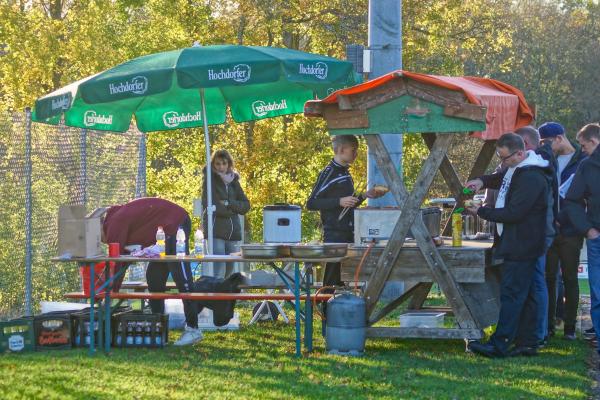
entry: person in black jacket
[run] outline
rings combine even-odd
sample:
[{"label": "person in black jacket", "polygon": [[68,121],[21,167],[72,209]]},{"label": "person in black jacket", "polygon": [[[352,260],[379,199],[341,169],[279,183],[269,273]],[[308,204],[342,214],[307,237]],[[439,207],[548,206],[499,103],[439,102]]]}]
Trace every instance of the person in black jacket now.
[{"label": "person in black jacket", "polygon": [[[250,209],[250,204],[239,182],[239,174],[235,171],[232,156],[225,150],[219,150],[214,152],[211,158],[212,188],[212,201],[216,208],[213,218],[213,233],[214,237],[213,246],[213,253],[226,255],[239,251],[240,243],[242,237],[240,215],[245,215]],[[222,278],[230,275],[233,269],[233,263],[213,263],[213,277]],[[204,179],[202,199],[205,210],[207,205],[206,186],[206,179]],[[203,224],[208,227],[206,213],[203,219]],[[206,178],[206,167],[204,173]]]},{"label": "person in black jacket", "polygon": [[586,237],[588,264],[588,274],[591,297],[591,308],[590,312],[598,343],[600,343],[599,337],[600,329],[600,177],[600,123],[585,125],[577,134],[577,139],[582,149],[589,157],[581,163],[566,194],[565,201],[565,211],[568,218],[578,233]]},{"label": "person in black jacket", "polygon": [[[546,283],[546,254],[553,241],[556,234],[556,227],[555,223],[558,213],[558,208],[554,198],[558,196],[558,186],[556,172],[557,164],[550,142],[540,145],[540,135],[537,129],[531,126],[526,126],[516,130],[515,133],[523,139],[525,150],[532,150],[550,163],[545,171],[548,183],[552,190],[548,194],[549,206],[547,210],[545,250],[537,260],[534,278],[534,298],[537,311],[536,326],[536,335],[540,343],[544,343],[548,335],[548,318],[549,302],[548,289]],[[484,188],[498,192],[507,169],[502,162],[492,175],[486,175],[466,183],[466,186],[477,190]],[[499,235],[494,231],[494,250],[499,242]],[[493,197],[493,204],[489,205],[493,209],[496,201],[497,193]],[[494,256],[494,262],[501,261],[501,257]],[[520,342],[518,336],[515,341]]]},{"label": "person in black jacket", "polygon": [[[354,183],[348,167],[356,160],[358,148],[358,141],[356,137],[351,135],[337,135],[331,140],[335,158],[321,171],[308,200],[306,205],[309,210],[316,210],[320,211],[324,239],[324,243],[353,243],[353,223],[354,219],[353,210],[364,201],[366,197],[373,198],[380,197],[386,193],[371,189],[364,194],[355,192]],[[344,285],[341,281],[340,263],[327,263],[323,281],[324,286],[335,286]],[[341,218],[339,218],[345,207],[349,207],[349,211]]]},{"label": "person in black jacket", "polygon": [[[470,207],[468,211],[490,221],[495,222],[500,237],[497,252],[503,259],[500,295],[501,306],[496,330],[487,344],[477,341],[469,343],[469,349],[475,353],[490,357],[503,357],[509,355],[537,355],[538,339],[536,333],[536,312],[534,287],[537,259],[545,252],[546,230],[548,215],[548,202],[550,189],[545,169],[549,167],[549,162],[533,151],[526,151],[523,139],[514,133],[507,133],[500,137],[496,145],[498,155],[507,169],[500,188],[495,208],[481,207]],[[511,351],[510,347],[516,338],[520,340]]]},{"label": "person in black jacket", "polygon": [[[549,301],[548,318],[549,336],[554,335],[557,304],[557,280],[559,276],[559,264],[564,285],[564,338],[568,340],[576,340],[575,326],[579,301],[579,292],[578,271],[580,254],[583,243],[583,236],[579,234],[567,218],[559,218],[559,233],[554,240],[547,254],[546,267],[546,278]],[[569,141],[561,124],[554,122],[546,122],[539,127],[540,136],[546,143],[550,143],[553,152],[557,160],[557,168],[556,173],[558,186],[563,188],[569,185],[581,161],[586,157],[580,148]],[[560,211],[564,206],[564,198],[559,195],[555,200]]]}]

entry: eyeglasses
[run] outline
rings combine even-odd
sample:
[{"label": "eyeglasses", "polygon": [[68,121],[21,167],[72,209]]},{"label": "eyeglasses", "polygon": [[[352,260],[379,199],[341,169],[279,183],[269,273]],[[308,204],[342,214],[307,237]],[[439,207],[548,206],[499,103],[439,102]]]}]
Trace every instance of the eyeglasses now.
[{"label": "eyeglasses", "polygon": [[503,162],[507,160],[520,151],[518,150],[513,152],[512,153],[505,157],[502,157],[497,151],[496,154],[500,159],[502,163]]}]

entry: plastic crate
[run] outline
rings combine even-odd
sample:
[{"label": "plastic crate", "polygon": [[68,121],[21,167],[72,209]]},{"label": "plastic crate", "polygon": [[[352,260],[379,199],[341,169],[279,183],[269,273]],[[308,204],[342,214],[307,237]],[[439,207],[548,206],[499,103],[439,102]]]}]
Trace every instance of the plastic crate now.
[{"label": "plastic crate", "polygon": [[0,352],[18,352],[33,351],[35,348],[35,341],[34,322],[33,317],[24,317],[4,322],[0,322]]},{"label": "plastic crate", "polygon": [[64,312],[53,312],[34,316],[35,345],[37,350],[66,349],[70,349],[72,345],[71,314]]},{"label": "plastic crate", "polygon": [[[89,310],[70,314],[71,319],[72,333],[72,347],[85,347],[89,346],[91,338],[90,333],[92,330],[90,324],[90,315]],[[103,342],[103,330],[99,328],[101,324],[99,321],[99,314],[96,310],[94,317],[94,322],[93,326],[94,338],[95,343],[98,344]]]},{"label": "plastic crate", "polygon": [[399,318],[401,327],[407,327],[430,328],[442,328],[444,325],[444,319],[445,313],[431,312],[408,312],[410,313],[401,314]]},{"label": "plastic crate", "polygon": [[115,315],[112,326],[113,332],[113,344],[115,347],[136,348],[162,348],[168,341],[168,324],[169,318],[168,314],[147,314],[139,312],[127,312]]}]

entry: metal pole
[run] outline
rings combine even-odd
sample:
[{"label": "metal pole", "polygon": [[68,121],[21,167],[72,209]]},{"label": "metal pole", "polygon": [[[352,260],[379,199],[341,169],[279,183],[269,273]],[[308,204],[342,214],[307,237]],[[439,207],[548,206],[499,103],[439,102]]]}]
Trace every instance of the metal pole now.
[{"label": "metal pole", "polygon": [[[368,77],[372,79],[402,68],[402,0],[369,0],[368,48],[372,51],[372,71]],[[402,135],[398,134],[388,135],[384,134],[397,132],[382,132],[382,139],[398,171],[401,172],[402,158]],[[375,159],[369,149],[368,166],[368,180],[369,186],[381,183],[385,184],[385,180],[378,169]],[[396,201],[390,193],[378,199],[368,199],[368,205],[373,206],[397,206]]]},{"label": "metal pole", "polygon": [[28,106],[25,110],[25,173],[26,178],[25,187],[25,240],[26,244],[25,253],[25,316],[32,316],[32,181],[31,134],[31,110]]},{"label": "metal pole", "polygon": [[139,141],[138,169],[135,193],[136,198],[144,197],[146,193],[146,134],[143,132],[139,132],[141,133]]},{"label": "metal pole", "polygon": [[207,210],[208,230],[207,234],[208,250],[208,254],[213,254],[213,215],[214,211],[212,199],[212,173],[210,163],[211,152],[210,149],[210,142],[206,112],[204,89],[200,89],[201,102],[202,106],[202,115],[204,131],[206,155],[206,176],[207,198]]},{"label": "metal pole", "polygon": [[87,190],[87,135],[87,129],[81,129],[80,140],[80,176],[82,181],[83,189],[83,193],[82,204],[87,207],[87,200],[88,195]]}]

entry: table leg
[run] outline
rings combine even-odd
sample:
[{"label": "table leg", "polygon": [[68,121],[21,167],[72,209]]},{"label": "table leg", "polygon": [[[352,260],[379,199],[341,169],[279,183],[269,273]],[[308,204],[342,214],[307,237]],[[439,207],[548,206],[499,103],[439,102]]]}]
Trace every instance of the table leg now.
[{"label": "table leg", "polygon": [[[112,282],[105,287],[104,305],[104,319],[105,317],[104,326],[104,332],[105,350],[106,354],[110,352],[111,338],[111,331],[110,333],[111,325],[111,306],[110,293],[114,284]],[[107,262],[105,268],[104,275],[105,273],[105,282],[110,282],[110,264],[111,263]]]},{"label": "table leg", "polygon": [[90,356],[95,354],[95,348],[94,325],[94,318],[95,296],[95,279],[96,281],[95,272],[95,263],[91,263],[88,267],[90,268],[90,317],[89,332],[90,339],[89,352]]},{"label": "table leg", "polygon": [[301,284],[300,279],[300,275],[299,262],[296,261],[294,264],[294,285],[295,305],[296,319],[295,323],[296,337],[296,356],[299,357],[301,356],[301,334],[300,311],[300,286]]},{"label": "table leg", "polygon": [[311,297],[312,275],[312,264],[308,262],[305,266],[306,299],[305,304],[305,336],[304,341],[305,347],[308,352],[312,352],[312,335],[313,325],[312,304]]}]

